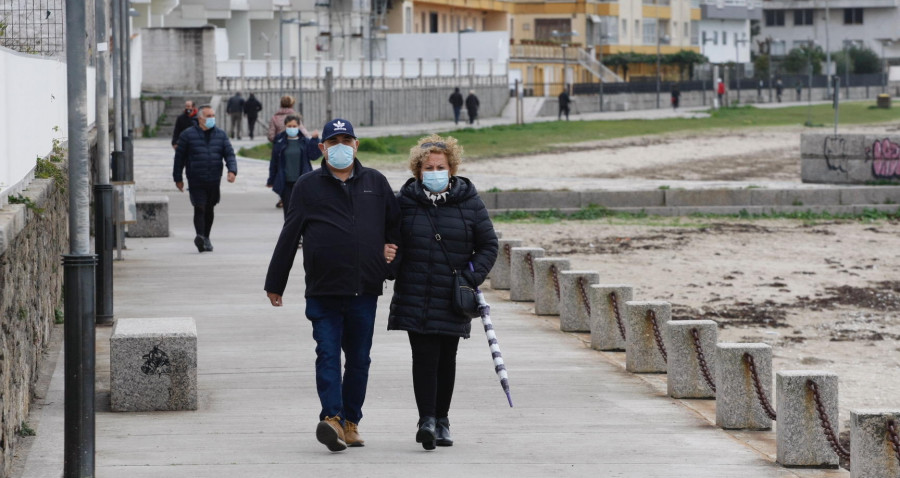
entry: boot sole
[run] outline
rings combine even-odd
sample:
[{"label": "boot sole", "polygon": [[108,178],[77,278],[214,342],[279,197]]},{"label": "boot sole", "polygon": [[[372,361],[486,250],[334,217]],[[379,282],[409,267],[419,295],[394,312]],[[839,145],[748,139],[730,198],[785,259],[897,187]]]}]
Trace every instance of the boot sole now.
[{"label": "boot sole", "polygon": [[196,236],[194,240],[194,243],[200,253],[205,252],[205,244],[203,240],[203,239],[198,236]]},{"label": "boot sole", "polygon": [[421,428],[417,431],[416,438],[416,442],[421,444],[425,450],[433,450],[435,447],[435,434],[427,429]]},{"label": "boot sole", "polygon": [[347,447],[346,443],[340,438],[336,430],[326,422],[322,421],[317,425],[316,434],[317,440],[326,446],[330,451],[335,452],[345,450]]},{"label": "boot sole", "polygon": [[436,447],[437,446],[446,447],[453,446],[453,441],[451,440],[445,440],[437,439],[439,440],[435,440]]}]

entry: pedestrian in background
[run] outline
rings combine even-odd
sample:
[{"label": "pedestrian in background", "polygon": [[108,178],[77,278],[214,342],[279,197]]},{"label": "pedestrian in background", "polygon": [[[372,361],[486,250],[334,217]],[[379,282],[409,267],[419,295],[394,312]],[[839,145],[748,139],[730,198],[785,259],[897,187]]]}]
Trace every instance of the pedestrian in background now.
[{"label": "pedestrian in background", "polygon": [[236,94],[227,101],[226,112],[229,116],[231,122],[230,126],[231,138],[241,140],[241,126],[244,109],[244,100],[242,97],[240,92],[236,92]]},{"label": "pedestrian in background", "polygon": [[[311,161],[319,158],[322,154],[318,147],[318,132],[314,131],[311,138],[307,138],[300,134],[299,128],[300,118],[296,115],[287,115],[285,119],[285,131],[276,136],[271,155],[267,186],[280,196],[284,205],[290,206],[292,191],[295,183],[302,175],[312,171]],[[283,207],[284,217],[287,218],[289,207]]]},{"label": "pedestrian in background", "polygon": [[177,117],[173,132],[172,140],[171,142],[174,150],[177,146],[178,138],[183,131],[198,124],[197,117],[197,110],[192,100],[185,100],[185,110]]},{"label": "pedestrian in background", "polygon": [[469,124],[473,124],[477,118],[480,102],[475,94],[474,90],[469,90],[469,93],[465,101],[467,112],[469,119]]},{"label": "pedestrian in background", "polygon": [[[283,306],[282,298],[301,238],[305,276],[306,317],[311,321],[316,347],[316,386],[321,405],[316,434],[317,440],[331,451],[342,451],[348,446],[364,446],[358,427],[366,394],[377,301],[383,290],[384,283],[391,275],[386,258],[389,254],[387,244],[399,243],[399,208],[391,186],[380,172],[363,166],[355,156],[359,145],[350,121],[335,119],[324,126],[320,148],[325,157],[320,168],[300,177],[294,187],[287,217],[271,259],[264,288],[272,306]],[[344,357],[343,375],[342,368],[342,349]]]},{"label": "pedestrian in background", "polygon": [[780,103],[782,102],[783,85],[782,81],[779,77],[776,81],[776,94],[777,102]]},{"label": "pedestrian in background", "polygon": [[795,86],[796,90],[796,95],[797,101],[801,101],[802,99],[802,90],[803,84],[802,86],[802,81],[798,79]]},{"label": "pedestrian in background", "polygon": [[[456,175],[464,151],[455,138],[430,135],[419,140],[409,153],[409,168],[413,175],[400,189],[399,201],[401,212],[400,242],[397,246],[397,272],[388,322],[388,330],[403,330],[407,332],[412,352],[413,388],[419,416],[415,439],[428,451],[440,446],[452,446],[448,416],[455,383],[457,350],[460,338],[470,338],[471,319],[454,311],[452,305],[454,275],[458,270],[472,288],[483,282],[497,258],[498,240],[486,208],[470,179]],[[389,244],[385,260],[392,261]]]},{"label": "pedestrian in background", "polygon": [[248,125],[248,133],[250,140],[254,140],[254,132],[259,113],[262,109],[262,105],[254,95],[252,92],[244,103],[243,110],[246,116]]},{"label": "pedestrian in background", "polygon": [[719,107],[725,107],[724,99],[726,90],[724,82],[722,78],[718,78],[717,93],[719,103]]},{"label": "pedestrian in background", "polygon": [[458,86],[450,96],[449,101],[452,105],[454,116],[454,122],[458,125],[459,120],[461,111],[464,101],[459,89]]},{"label": "pedestrian in background", "polygon": [[570,105],[571,101],[568,92],[568,85],[565,85],[563,91],[559,94],[558,98],[559,108],[558,117],[559,121],[564,113],[567,120],[569,120]]},{"label": "pedestrian in background", "polygon": [[274,142],[276,136],[285,130],[284,122],[287,115],[297,115],[300,119],[300,126],[299,124],[300,133],[305,137],[309,137],[309,133],[303,125],[302,116],[297,112],[293,108],[295,101],[293,97],[286,95],[281,97],[280,102],[280,108],[274,113],[269,122],[267,136],[269,142]]},{"label": "pedestrian in background", "polygon": [[673,85],[671,91],[671,103],[673,110],[677,110],[680,104],[680,96],[681,94],[678,85]]},{"label": "pedestrian in background", "polygon": [[174,158],[173,179],[178,190],[184,192],[183,171],[186,171],[190,201],[194,209],[193,221],[196,235],[194,239],[194,243],[199,252],[213,252],[213,247],[209,238],[214,218],[214,207],[220,202],[220,187],[223,165],[227,170],[227,180],[232,183],[236,180],[237,166],[234,150],[225,131],[216,127],[215,112],[211,106],[205,104],[199,108],[198,119],[199,124],[185,130],[179,137]]}]

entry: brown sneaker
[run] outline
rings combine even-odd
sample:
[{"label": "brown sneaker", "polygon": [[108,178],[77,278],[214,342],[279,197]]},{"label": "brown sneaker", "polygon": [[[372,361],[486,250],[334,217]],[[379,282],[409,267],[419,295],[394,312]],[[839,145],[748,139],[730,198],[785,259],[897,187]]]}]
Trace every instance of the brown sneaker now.
[{"label": "brown sneaker", "polygon": [[343,429],[340,423],[340,418],[336,416],[334,417],[327,417],[318,423],[316,431],[316,436],[319,442],[326,445],[330,451],[335,452],[344,450],[347,446],[344,437]]},{"label": "brown sneaker", "polygon": [[365,445],[365,441],[361,438],[358,432],[358,425],[345,419],[343,430],[346,444],[350,447],[361,447]]}]

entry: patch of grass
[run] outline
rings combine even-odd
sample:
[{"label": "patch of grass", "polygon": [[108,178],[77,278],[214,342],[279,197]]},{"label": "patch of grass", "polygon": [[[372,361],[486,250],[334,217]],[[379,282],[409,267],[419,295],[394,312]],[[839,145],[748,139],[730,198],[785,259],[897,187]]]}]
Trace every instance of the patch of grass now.
[{"label": "patch of grass", "polygon": [[64,312],[62,308],[58,307],[54,309],[54,323],[57,324],[63,324],[64,322]]},{"label": "patch of grass", "polygon": [[251,148],[240,148],[237,153],[239,156],[269,161],[271,159],[272,149],[272,144],[267,142],[260,145],[255,146]]},{"label": "patch of grass", "polygon": [[668,185],[661,185],[657,188],[660,190],[669,190],[670,188],[670,186]]},{"label": "patch of grass", "polygon": [[17,432],[18,436],[22,437],[35,436],[37,432],[29,426],[27,422],[22,422]]},{"label": "patch of grass", "polygon": [[369,152],[377,154],[394,154],[398,152],[379,138],[360,138],[358,152]]},{"label": "patch of grass", "polygon": [[55,155],[51,155],[49,159],[36,158],[35,178],[48,179],[53,179],[56,186],[61,192],[65,193],[68,179],[63,169],[56,165],[60,160],[54,160]]},{"label": "patch of grass", "polygon": [[9,196],[8,200],[10,204],[21,204],[25,205],[27,209],[31,210],[37,214],[37,215],[41,215],[44,211],[44,209],[37,206],[31,198],[23,196],[19,194],[15,196]]}]

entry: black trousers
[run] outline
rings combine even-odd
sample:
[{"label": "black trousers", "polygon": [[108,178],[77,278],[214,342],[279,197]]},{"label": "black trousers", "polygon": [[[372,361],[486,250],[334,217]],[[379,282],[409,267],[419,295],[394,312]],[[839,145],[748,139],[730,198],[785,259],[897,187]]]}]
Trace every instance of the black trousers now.
[{"label": "black trousers", "polygon": [[214,219],[214,206],[220,202],[220,188],[219,184],[198,184],[196,185],[189,185],[189,194],[191,202],[194,208],[194,214],[193,219],[196,235],[205,237],[209,237]]},{"label": "black trousers", "polygon": [[444,418],[448,416],[455,382],[456,360],[459,337],[433,334],[421,334],[409,331],[409,339],[412,351],[413,364],[412,368],[414,392],[420,417],[430,416],[438,418]]},{"label": "black trousers", "polygon": [[286,182],[285,187],[280,197],[281,197],[283,203],[282,207],[284,218],[286,219],[289,211],[289,207],[291,200],[292,192],[295,182]]}]

